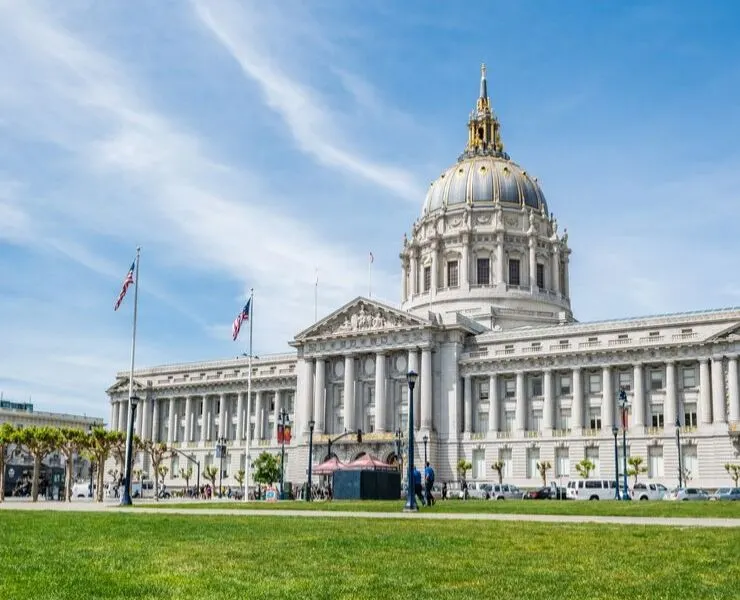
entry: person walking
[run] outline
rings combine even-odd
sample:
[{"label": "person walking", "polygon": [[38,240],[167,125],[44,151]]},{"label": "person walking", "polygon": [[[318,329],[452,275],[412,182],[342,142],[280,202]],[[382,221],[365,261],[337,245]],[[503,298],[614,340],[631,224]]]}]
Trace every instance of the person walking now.
[{"label": "person walking", "polygon": [[435,500],[432,494],[432,490],[435,479],[435,475],[434,471],[429,462],[426,462],[424,473],[425,493],[427,506],[434,506]]},{"label": "person walking", "polygon": [[413,477],[414,493],[419,499],[423,506],[425,502],[424,496],[422,490],[422,477],[420,472],[417,467],[414,466],[413,471]]}]

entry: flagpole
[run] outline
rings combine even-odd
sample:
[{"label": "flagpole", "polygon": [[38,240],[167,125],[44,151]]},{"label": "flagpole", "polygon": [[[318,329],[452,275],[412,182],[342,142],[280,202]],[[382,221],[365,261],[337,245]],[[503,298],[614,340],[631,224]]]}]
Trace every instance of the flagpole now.
[{"label": "flagpole", "polygon": [[368,298],[372,298],[372,266],[374,259],[372,253],[370,253],[368,267],[369,265],[369,293]]},{"label": "flagpole", "polygon": [[247,393],[246,432],[246,447],[245,470],[244,495],[244,502],[249,502],[249,486],[251,470],[251,459],[250,455],[251,437],[251,389],[252,371],[253,349],[253,327],[254,305],[254,290],[250,288],[249,311],[249,339],[248,362]]},{"label": "flagpole", "polygon": [[132,399],[134,394],[133,386],[134,382],[135,355],[138,305],[138,292],[139,274],[140,254],[141,248],[137,246],[135,263],[134,288],[134,302],[132,331],[131,356],[128,399],[126,449],[125,460],[124,488],[121,499],[120,505],[132,505],[130,493],[131,489],[131,479],[133,432],[134,407]]},{"label": "flagpole", "polygon": [[318,293],[318,267],[316,270],[315,286],[314,303],[314,321],[317,322],[317,315]]}]

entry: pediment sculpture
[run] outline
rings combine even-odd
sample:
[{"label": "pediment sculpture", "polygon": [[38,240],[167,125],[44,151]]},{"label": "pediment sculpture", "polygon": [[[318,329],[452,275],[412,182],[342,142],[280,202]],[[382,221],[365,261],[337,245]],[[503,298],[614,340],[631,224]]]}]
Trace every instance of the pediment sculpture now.
[{"label": "pediment sculpture", "polygon": [[388,311],[364,304],[360,304],[358,309],[353,310],[350,314],[341,315],[335,320],[327,325],[322,332],[332,334],[389,329],[407,326],[412,323]]}]

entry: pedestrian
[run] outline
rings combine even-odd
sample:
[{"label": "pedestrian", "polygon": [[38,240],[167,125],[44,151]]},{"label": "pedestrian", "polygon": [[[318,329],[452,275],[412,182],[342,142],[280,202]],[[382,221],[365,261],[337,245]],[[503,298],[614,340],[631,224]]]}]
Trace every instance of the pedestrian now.
[{"label": "pedestrian", "polygon": [[447,499],[447,494],[448,490],[447,486],[447,482],[443,482],[442,489],[442,499],[445,500]]},{"label": "pedestrian", "polygon": [[434,498],[432,494],[432,490],[435,479],[435,474],[433,469],[427,460],[424,472],[425,493],[426,501],[427,506],[433,506],[435,502]]},{"label": "pedestrian", "polygon": [[468,499],[468,485],[466,481],[467,480],[463,480],[462,485],[463,497],[464,501]]},{"label": "pedestrian", "polygon": [[413,470],[413,477],[414,493],[420,500],[423,506],[425,503],[424,496],[422,490],[422,477],[420,471],[414,465]]}]

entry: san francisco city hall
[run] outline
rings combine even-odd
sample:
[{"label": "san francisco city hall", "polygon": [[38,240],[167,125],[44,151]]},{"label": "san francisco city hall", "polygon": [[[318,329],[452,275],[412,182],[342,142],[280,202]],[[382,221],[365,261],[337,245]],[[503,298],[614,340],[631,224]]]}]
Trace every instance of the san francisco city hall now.
[{"label": "san francisco city hall", "polygon": [[[422,438],[428,437],[428,452],[439,481],[460,479],[455,466],[462,457],[472,462],[472,479],[496,480],[491,463],[503,461],[505,482],[534,487],[541,482],[535,463],[547,460],[553,465],[549,478],[576,478],[575,464],[587,457],[597,466],[591,477],[614,477],[613,423],[619,423],[618,394],[624,388],[629,399],[628,455],[641,456],[649,470],[643,477],[674,487],[678,481],[677,420],[684,468],[693,485],[712,487],[730,483],[723,465],[740,456],[740,397],[738,373],[740,346],[740,308],[586,323],[578,323],[571,313],[569,270],[571,251],[565,229],[561,233],[535,177],[511,160],[502,143],[500,125],[490,105],[484,67],[477,102],[469,118],[467,144],[459,159],[430,185],[421,213],[399,251],[402,276],[400,308],[359,297],[294,336],[292,353],[253,359],[251,413],[246,415],[247,358],[137,369],[133,388],[141,399],[134,430],[141,438],[162,441],[197,457],[203,465],[217,464],[213,447],[221,434],[228,438],[224,485],[236,486],[234,475],[245,466],[247,427],[251,428],[251,459],[264,450],[278,452],[276,416],[285,407],[293,425],[293,437],[286,449],[286,481],[306,481],[310,419],[314,421],[314,464],[327,458],[327,441],[346,430],[363,430],[362,444],[352,435],[332,445],[332,452],[345,462],[365,451],[386,461],[396,458],[396,430],[407,430],[408,392],[406,373],[413,369],[419,373],[414,402],[417,457],[423,456]],[[110,428],[125,431],[128,372],[120,372],[110,389]],[[173,477],[186,460],[173,456],[166,483],[177,488],[185,483]]]}]

